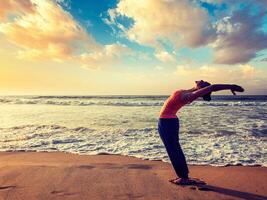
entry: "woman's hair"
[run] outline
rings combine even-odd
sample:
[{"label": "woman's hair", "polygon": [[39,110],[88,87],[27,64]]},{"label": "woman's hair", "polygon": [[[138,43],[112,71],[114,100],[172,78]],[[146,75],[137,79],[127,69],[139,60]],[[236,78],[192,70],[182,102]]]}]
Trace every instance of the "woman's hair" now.
[{"label": "woman's hair", "polygon": [[[203,88],[212,85],[210,83],[202,80],[200,81],[196,81],[196,85],[197,84],[199,88]],[[205,95],[203,97],[204,102],[205,101],[211,101],[211,93],[209,93]]]}]

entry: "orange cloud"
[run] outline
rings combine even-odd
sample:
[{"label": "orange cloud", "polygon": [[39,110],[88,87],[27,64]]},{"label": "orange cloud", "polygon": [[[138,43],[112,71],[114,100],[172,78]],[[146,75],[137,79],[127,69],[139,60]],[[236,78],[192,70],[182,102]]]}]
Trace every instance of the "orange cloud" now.
[{"label": "orange cloud", "polygon": [[[26,0],[18,1],[8,0],[4,5],[1,9],[5,15],[10,13],[16,15],[13,20],[2,20],[0,27],[0,31],[8,40],[21,48],[18,54],[20,58],[39,59],[43,59],[62,60],[74,58],[78,51],[85,50],[96,50],[100,48],[98,44],[94,40],[72,17],[69,13],[65,12],[59,5],[52,1],[48,0]],[[14,10],[21,10],[24,12],[17,12],[14,14]]]},{"label": "orange cloud", "polygon": [[181,65],[177,66],[175,73],[177,75],[180,77],[187,77],[187,79],[191,79],[191,81],[203,79],[214,83],[219,82],[242,82],[247,83],[247,81],[252,81],[265,82],[264,79],[265,79],[267,75],[265,71],[262,71],[252,66],[247,64],[247,65],[228,66],[220,67],[210,66],[206,65],[196,68]]},{"label": "orange cloud", "polygon": [[118,43],[117,44],[113,44],[104,46],[104,48],[100,51],[89,53],[85,53],[81,55],[81,61],[83,65],[83,67],[87,68],[91,68],[96,69],[100,67],[104,67],[108,65],[112,65],[120,63],[121,57],[125,55],[132,55],[133,53],[133,51],[126,46]]},{"label": "orange cloud", "polygon": [[169,53],[166,51],[159,51],[155,53],[155,57],[161,61],[164,62],[170,63],[174,63],[176,62],[175,58],[173,54]]},{"label": "orange cloud", "polygon": [[30,13],[34,12],[34,6],[31,1],[27,0],[18,0],[20,1],[12,0],[3,0],[1,1],[0,2],[0,20],[5,20],[8,16],[8,14],[13,13]]}]

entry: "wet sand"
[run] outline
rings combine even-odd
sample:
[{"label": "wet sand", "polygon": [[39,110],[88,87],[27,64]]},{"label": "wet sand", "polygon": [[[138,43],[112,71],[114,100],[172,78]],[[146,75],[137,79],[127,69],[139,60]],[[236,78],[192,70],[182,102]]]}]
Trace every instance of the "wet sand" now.
[{"label": "wet sand", "polygon": [[29,200],[36,199],[40,200],[61,199],[89,199],[94,200],[101,199],[106,200],[112,199],[116,200],[125,199],[155,199],[206,200],[236,199],[257,200],[267,199],[267,167],[255,167],[233,166],[223,167],[201,166],[189,166],[190,170],[190,176],[199,178],[208,184],[204,186],[177,186],[167,181],[175,176],[170,164],[159,161],[149,161],[131,157],[114,155],[85,156],[63,153],[9,152],[1,152],[0,157],[0,200],[5,199],[22,199]]}]

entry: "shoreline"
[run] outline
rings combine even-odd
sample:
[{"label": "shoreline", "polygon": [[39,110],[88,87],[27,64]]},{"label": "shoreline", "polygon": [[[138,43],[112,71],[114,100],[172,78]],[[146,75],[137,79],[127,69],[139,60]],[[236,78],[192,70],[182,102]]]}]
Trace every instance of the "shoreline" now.
[{"label": "shoreline", "polygon": [[[19,152],[24,153],[59,153],[76,155],[81,156],[99,156],[103,155],[116,156],[120,156],[124,157],[135,158],[145,161],[156,161],[170,164],[170,162],[158,159],[153,159],[137,157],[129,155],[117,154],[115,154],[103,152],[96,154],[82,154],[70,152],[60,151],[43,151],[25,150],[19,150],[15,151],[0,151],[0,156],[2,152],[3,153],[15,153]],[[249,167],[262,167],[267,168],[267,165],[256,164],[248,165],[244,165],[240,163],[236,164],[214,165],[216,164],[196,164],[188,163],[189,166],[202,166],[221,167],[230,167],[234,166]]]},{"label": "shoreline", "polygon": [[190,175],[206,181],[207,185],[203,186],[179,186],[169,183],[168,180],[175,177],[174,171],[169,163],[158,161],[142,160],[134,157],[117,155],[83,155],[61,152],[0,152],[0,199],[104,199],[182,199],[186,200],[203,199],[243,199],[258,200],[267,199],[267,168],[256,166],[236,166],[218,167],[198,165],[189,165]]}]

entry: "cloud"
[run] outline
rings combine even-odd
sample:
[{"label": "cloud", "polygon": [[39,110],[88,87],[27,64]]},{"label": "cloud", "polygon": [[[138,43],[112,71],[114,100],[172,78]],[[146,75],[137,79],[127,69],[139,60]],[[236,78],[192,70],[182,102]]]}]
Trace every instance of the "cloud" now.
[{"label": "cloud", "polygon": [[175,72],[174,72],[177,76],[182,77],[186,77],[192,81],[197,80],[201,80],[201,79],[209,81],[213,83],[219,83],[217,82],[226,83],[235,83],[233,82],[242,83],[247,83],[247,81],[261,81],[263,82],[267,75],[265,71],[260,70],[250,65],[246,64],[245,65],[229,66],[220,67],[216,66],[205,65],[197,68],[198,67],[190,67],[182,65],[178,65]]},{"label": "cloud", "polygon": [[252,79],[256,77],[257,77],[257,75],[258,71],[253,67],[252,66],[247,64],[248,65],[241,65],[240,68],[242,74],[242,78],[247,79]]},{"label": "cloud", "polygon": [[187,67],[189,66],[182,65],[178,65],[176,70],[175,73],[177,75],[183,77],[188,77],[192,79],[193,80],[198,80],[205,79],[209,80],[215,78],[218,73],[218,71],[219,69],[214,67],[208,66],[203,66],[199,68]]},{"label": "cloud", "polygon": [[116,21],[116,19],[123,16],[132,19],[134,23],[130,28],[123,30],[127,38],[141,44],[151,46],[156,48],[160,47],[163,40],[166,40],[172,43],[176,46],[186,45],[192,47],[198,47],[206,44],[212,40],[213,38],[214,31],[210,24],[208,13],[203,9],[199,7],[195,4],[188,0],[181,0],[177,1],[167,0],[160,0],[156,1],[152,0],[138,0],[134,1],[130,0],[120,0],[116,8],[108,11],[110,17],[109,24],[116,23],[118,27],[123,25]]},{"label": "cloud", "polygon": [[[76,21],[73,18],[67,11],[63,10],[60,4],[70,6],[69,1],[61,0],[23,0],[19,1],[11,0],[6,1],[1,1],[1,13],[4,13],[0,21],[0,32],[4,35],[6,39],[20,48],[17,53],[18,58],[23,59],[51,60],[58,61],[65,61],[67,60],[77,62],[86,68],[91,68],[95,69],[108,66],[109,65],[120,63],[124,55],[132,55],[132,50],[122,44],[118,43],[107,45],[102,45],[96,42],[92,36]],[[12,19],[7,19],[10,14],[14,15]]]},{"label": "cloud", "polygon": [[227,0],[201,0],[201,2],[203,2],[213,4],[219,4],[224,2],[225,1],[229,1]]},{"label": "cloud", "polygon": [[171,54],[166,51],[159,51],[155,53],[155,57],[159,60],[163,62],[175,63],[173,62],[175,62],[175,58],[173,54]]},{"label": "cloud", "polygon": [[[266,16],[267,10],[266,6],[261,8],[261,1],[255,1],[253,5],[249,3],[245,8],[233,11],[232,15],[222,18],[217,23],[217,39],[212,45],[214,48],[215,59],[215,63],[224,64],[229,64],[246,63],[257,56],[257,52],[267,48],[267,35],[262,29],[264,18]],[[255,14],[255,7],[252,6],[258,5],[258,10]]]},{"label": "cloud", "polygon": [[[112,27],[115,32],[119,30],[119,34],[112,36],[121,37],[121,33],[130,40],[134,41],[140,44],[149,46],[155,49],[154,55],[160,62],[176,64],[176,59],[173,53],[168,53],[173,50],[176,51],[183,46],[195,48],[205,45],[214,49],[214,62],[222,64],[229,64],[246,63],[257,56],[257,53],[267,47],[267,34],[262,30],[263,20],[266,15],[267,8],[263,6],[266,0],[248,0],[246,6],[240,10],[237,5],[242,1],[226,0],[205,0],[206,2],[215,4],[224,3],[233,5],[230,10],[226,15],[219,15],[217,21],[212,21],[206,9],[202,8],[197,0],[138,0],[134,1],[130,0],[119,0],[116,8],[107,10],[109,17],[104,21]],[[54,60],[59,61],[72,60],[88,67],[98,68],[110,64],[122,62],[124,56],[132,56],[141,59],[137,54],[129,53],[131,50],[124,45],[118,43],[105,45],[97,43],[91,34],[63,8],[71,6],[70,0],[0,0],[0,36],[14,44],[18,47],[17,56],[22,59]],[[130,25],[126,23],[122,23],[122,18],[130,19]],[[90,21],[86,25],[91,26]]]},{"label": "cloud", "polygon": [[[120,0],[116,8],[108,10],[109,19],[106,19],[106,23],[108,24],[116,31],[115,27],[123,32],[125,37],[142,45],[154,47],[157,51],[167,50],[164,44],[171,44],[176,50],[184,47],[196,48],[202,46],[206,46],[214,50],[214,62],[220,64],[244,64],[256,57],[258,52],[267,48],[267,36],[262,27],[267,13],[266,0],[249,0],[245,2],[241,0],[205,0],[201,1],[215,5],[221,5],[216,8],[215,17],[209,16],[208,11],[202,7],[199,0],[160,0],[156,1],[150,0],[139,0],[135,1],[129,0]],[[126,27],[120,23],[122,16],[133,21],[132,26]],[[226,7],[220,10],[222,4]],[[157,52],[155,56],[159,58]]]},{"label": "cloud", "polygon": [[[177,66],[176,70],[173,74],[177,79],[182,80],[181,84],[188,85],[184,87],[188,87],[190,85],[194,85],[194,81],[199,80],[204,80],[208,81],[213,84],[238,84],[244,87],[247,94],[266,94],[266,87],[264,87],[266,84],[266,80],[267,74],[266,70],[259,68],[253,66],[248,64],[241,64],[233,66],[226,65],[222,66],[210,65],[201,66],[201,67]],[[227,94],[229,93],[224,93]]]},{"label": "cloud", "polygon": [[71,0],[55,0],[53,1],[61,5],[62,5],[68,9],[71,9]]},{"label": "cloud", "polygon": [[9,6],[5,6],[3,9],[5,13],[13,12],[13,7],[23,10],[24,12],[15,13],[15,18],[12,20],[5,21],[0,24],[0,32],[11,42],[20,47],[19,56],[20,58],[41,59],[64,60],[73,58],[82,48],[94,50],[99,48],[97,44],[91,36],[85,32],[85,30],[73,19],[71,15],[63,10],[59,5],[52,1],[45,0],[33,0],[13,1],[11,0]]},{"label": "cloud", "polygon": [[133,53],[133,51],[126,46],[118,43],[116,44],[106,45],[102,50],[95,52],[89,53],[85,53],[80,56],[83,67],[86,68],[97,69],[101,67],[106,67],[109,65],[111,65],[120,64],[121,62],[122,57],[126,55],[132,55]]},{"label": "cloud", "polygon": [[3,0],[5,1],[0,1],[0,21],[4,20],[9,17],[8,16],[9,14],[28,13],[33,13],[34,11],[34,6],[32,2],[28,0],[22,0],[18,1],[14,0]]}]

